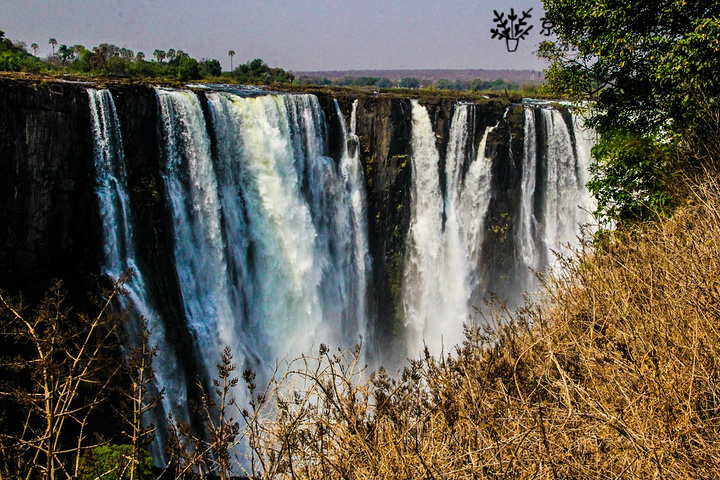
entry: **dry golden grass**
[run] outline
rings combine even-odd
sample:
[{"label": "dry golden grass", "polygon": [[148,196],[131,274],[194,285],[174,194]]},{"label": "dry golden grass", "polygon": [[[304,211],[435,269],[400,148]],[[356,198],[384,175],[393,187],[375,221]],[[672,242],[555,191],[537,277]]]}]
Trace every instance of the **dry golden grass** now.
[{"label": "dry golden grass", "polygon": [[489,478],[586,479],[637,478],[720,478],[720,185],[711,180],[693,189],[693,198],[670,219],[629,231],[615,232],[597,251],[566,260],[562,274],[546,279],[546,297],[517,313],[499,312],[484,321],[491,327],[468,329],[466,343],[443,360],[427,356],[411,365],[395,381],[382,372],[364,380],[354,351],[333,355],[323,348],[318,358],[305,357],[293,363],[287,376],[270,386],[256,412],[247,416],[250,426],[245,433],[252,443],[256,467],[249,473],[262,477],[312,478],[475,479]]}]

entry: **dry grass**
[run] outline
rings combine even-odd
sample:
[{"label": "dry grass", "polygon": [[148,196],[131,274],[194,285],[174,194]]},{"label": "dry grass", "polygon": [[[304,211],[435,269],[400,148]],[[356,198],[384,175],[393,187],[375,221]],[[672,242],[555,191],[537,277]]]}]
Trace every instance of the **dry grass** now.
[{"label": "dry grass", "polygon": [[251,474],[263,477],[364,479],[566,478],[720,478],[720,185],[712,181],[694,189],[694,196],[672,219],[613,235],[598,252],[566,261],[564,273],[546,280],[546,298],[513,315],[503,311],[486,321],[494,327],[468,330],[466,343],[446,359],[425,358],[410,365],[396,381],[381,372],[365,381],[354,351],[333,356],[323,348],[319,357],[296,360],[289,375],[272,385],[262,403],[264,412],[249,419],[257,468]]}]

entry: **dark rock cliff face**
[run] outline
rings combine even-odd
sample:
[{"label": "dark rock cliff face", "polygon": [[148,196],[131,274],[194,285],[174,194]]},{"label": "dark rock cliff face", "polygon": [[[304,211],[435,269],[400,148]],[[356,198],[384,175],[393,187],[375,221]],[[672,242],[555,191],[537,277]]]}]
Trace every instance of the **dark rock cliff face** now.
[{"label": "dark rock cliff face", "polygon": [[[84,85],[65,83],[32,84],[13,80],[0,80],[0,229],[0,287],[41,292],[50,278],[63,277],[81,294],[95,288],[102,254],[101,228],[95,193],[93,146],[88,98]],[[392,343],[401,321],[400,302],[405,244],[410,223],[412,173],[411,164],[411,100],[395,96],[369,95],[358,98],[357,130],[367,185],[370,252],[373,259],[373,276],[368,297],[375,337],[367,342],[381,349]],[[168,332],[170,343],[180,350],[191,343],[181,323],[184,319],[177,278],[166,273],[173,272],[172,222],[165,205],[158,140],[158,115],[154,88],[140,85],[109,86],[115,100],[121,127],[129,178],[130,201],[136,223],[134,231],[140,245],[138,262],[153,283],[155,307],[169,317],[165,323],[179,327]],[[496,253],[482,268],[511,277],[506,269],[514,254],[513,218],[518,214],[519,185],[523,122],[522,107],[513,107],[503,121],[507,103],[492,99],[477,106],[473,142],[478,146],[486,127],[498,125],[488,140],[488,152],[493,159],[494,194],[488,214],[493,231],[486,234],[485,247]],[[335,104],[336,99],[347,122],[350,118],[354,96],[350,94],[318,94],[327,121],[328,153],[338,160],[344,142]],[[445,189],[444,165],[454,102],[446,99],[422,100],[431,117],[441,158],[439,169],[441,188]]]},{"label": "dark rock cliff face", "polygon": [[521,105],[513,105],[508,108],[505,118],[491,134],[488,140],[487,156],[494,159],[492,170],[493,195],[488,210],[486,224],[488,228],[485,233],[483,252],[494,252],[490,255],[485,255],[481,268],[483,273],[482,278],[493,278],[493,285],[485,286],[492,292],[514,292],[519,287],[514,283],[518,277],[516,270],[518,264],[515,260],[518,218],[520,214],[521,187],[524,141],[524,111]]},{"label": "dark rock cliff face", "polygon": [[0,206],[0,285],[5,288],[21,288],[31,294],[43,290],[50,278],[61,278],[85,286],[96,270],[101,255],[99,218],[94,188],[93,144],[87,94],[79,85],[59,83],[35,85],[0,79]]}]

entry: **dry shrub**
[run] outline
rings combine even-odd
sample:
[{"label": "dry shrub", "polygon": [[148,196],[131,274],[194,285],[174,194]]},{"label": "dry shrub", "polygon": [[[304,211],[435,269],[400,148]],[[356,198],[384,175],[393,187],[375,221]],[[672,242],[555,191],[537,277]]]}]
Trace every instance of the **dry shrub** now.
[{"label": "dry shrub", "polygon": [[720,186],[712,180],[694,189],[694,197],[669,220],[612,234],[597,251],[566,260],[562,273],[547,279],[545,298],[512,314],[501,309],[486,319],[484,328],[468,328],[465,344],[443,359],[426,356],[410,365],[395,380],[382,371],[364,379],[356,350],[332,356],[324,347],[316,358],[302,357],[263,401],[273,406],[250,422],[255,431],[254,445],[268,467],[250,473],[261,477],[438,479],[443,478],[720,478]]}]

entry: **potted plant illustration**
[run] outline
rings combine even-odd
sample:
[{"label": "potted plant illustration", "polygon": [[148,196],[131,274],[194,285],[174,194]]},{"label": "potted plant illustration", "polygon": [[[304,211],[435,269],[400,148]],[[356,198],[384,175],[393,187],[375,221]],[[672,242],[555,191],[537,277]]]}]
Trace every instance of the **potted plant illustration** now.
[{"label": "potted plant illustration", "polygon": [[514,13],[514,8],[511,8],[510,14],[506,18],[504,13],[498,13],[497,10],[494,10],[495,17],[494,22],[498,28],[491,28],[492,38],[505,39],[508,52],[516,52],[520,40],[524,38],[533,27],[525,21],[531,17],[530,13],[532,8],[522,12],[522,16],[518,19],[518,15]]}]

